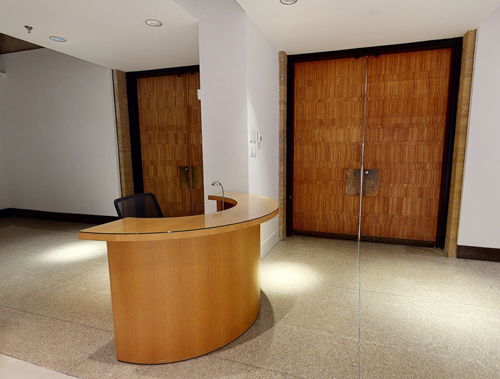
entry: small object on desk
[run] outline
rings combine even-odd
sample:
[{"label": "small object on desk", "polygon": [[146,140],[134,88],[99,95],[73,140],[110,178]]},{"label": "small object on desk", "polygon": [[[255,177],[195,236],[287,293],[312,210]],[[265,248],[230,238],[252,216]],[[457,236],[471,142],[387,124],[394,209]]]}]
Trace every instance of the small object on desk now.
[{"label": "small object on desk", "polygon": [[220,186],[222,191],[222,210],[220,211],[224,211],[224,200],[225,198],[224,193],[224,189],[222,184],[218,181],[214,181],[212,184],[212,186]]}]

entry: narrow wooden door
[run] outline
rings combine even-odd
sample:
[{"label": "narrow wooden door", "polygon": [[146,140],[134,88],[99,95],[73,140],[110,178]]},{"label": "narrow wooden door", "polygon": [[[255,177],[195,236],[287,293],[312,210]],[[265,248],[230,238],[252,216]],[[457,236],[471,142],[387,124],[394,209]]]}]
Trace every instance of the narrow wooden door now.
[{"label": "narrow wooden door", "polygon": [[378,57],[370,57],[368,61],[368,78],[365,155],[364,166],[366,172],[377,168],[379,177],[377,196],[364,196],[362,206],[361,235],[368,236],[434,242],[436,238],[443,162],[443,154],[448,105],[451,59],[451,49],[382,55]]},{"label": "narrow wooden door", "polygon": [[165,217],[183,216],[203,213],[203,181],[193,193],[191,188],[193,183],[192,168],[197,166],[202,173],[201,136],[201,121],[199,101],[196,92],[199,87],[199,74],[184,74],[142,78],[137,78],[137,88],[143,176],[144,192],[151,192],[155,194]]},{"label": "narrow wooden door", "polygon": [[202,144],[201,111],[201,103],[198,97],[198,90],[200,87],[200,76],[198,72],[185,75],[187,92],[187,117],[188,133],[189,151],[190,169],[192,214],[204,214],[204,198],[203,175],[203,153]]},{"label": "narrow wooden door", "polygon": [[296,233],[303,231],[349,235],[357,235],[359,222],[359,196],[350,196],[345,194],[345,170],[359,168],[361,164],[361,149],[365,87],[366,58],[350,58],[324,61],[296,63],[295,69],[294,149],[293,164],[293,228]]}]

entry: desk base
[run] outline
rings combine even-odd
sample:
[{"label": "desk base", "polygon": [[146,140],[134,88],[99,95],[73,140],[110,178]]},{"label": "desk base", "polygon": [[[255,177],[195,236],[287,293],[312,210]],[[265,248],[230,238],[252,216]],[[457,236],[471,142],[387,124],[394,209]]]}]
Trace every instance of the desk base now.
[{"label": "desk base", "polygon": [[235,231],[186,239],[134,242],[107,242],[116,350],[117,359],[125,362],[145,364],[155,364],[179,361],[199,356],[215,350],[235,340],[250,327],[258,315],[260,308],[260,224]]}]

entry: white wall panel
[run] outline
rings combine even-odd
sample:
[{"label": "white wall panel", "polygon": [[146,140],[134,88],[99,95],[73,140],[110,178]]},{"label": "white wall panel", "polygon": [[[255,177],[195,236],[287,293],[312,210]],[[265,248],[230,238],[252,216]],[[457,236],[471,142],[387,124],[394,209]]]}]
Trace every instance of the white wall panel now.
[{"label": "white wall panel", "polygon": [[500,138],[500,7],[478,30],[474,68],[472,94],[465,166],[458,240],[459,245],[495,248],[500,248],[500,176],[497,171],[500,166],[500,154],[498,146]]},{"label": "white wall panel", "polygon": [[3,142],[3,160],[7,173],[11,206],[16,208],[45,211],[102,215],[115,215],[113,199],[119,197],[119,181],[112,79],[112,73],[109,69],[46,49],[7,54],[3,58],[3,66],[7,75],[0,81],[0,125]]}]

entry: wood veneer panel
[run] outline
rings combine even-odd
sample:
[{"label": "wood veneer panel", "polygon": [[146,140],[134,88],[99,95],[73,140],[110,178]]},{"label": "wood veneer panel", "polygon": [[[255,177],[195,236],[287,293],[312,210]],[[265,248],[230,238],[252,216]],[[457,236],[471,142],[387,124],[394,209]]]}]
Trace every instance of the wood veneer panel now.
[{"label": "wood veneer panel", "polygon": [[[193,167],[191,174],[192,181],[191,190],[192,214],[204,214],[204,199],[203,176],[203,158],[202,139],[201,116],[201,103],[198,97],[198,90],[200,87],[200,74],[197,72],[192,74],[185,74],[187,93],[187,113],[188,133],[189,151],[190,167]],[[195,176],[198,172],[200,175]]]},{"label": "wood veneer panel", "polygon": [[293,196],[293,229],[298,230],[351,235],[356,234],[358,229],[359,197],[345,195],[345,169],[355,169],[360,167],[366,63],[366,58],[349,58],[325,61],[295,63],[295,74],[294,147]]},{"label": "wood veneer panel", "polygon": [[367,114],[364,170],[379,169],[379,192],[377,197],[363,197],[361,235],[425,241],[435,241],[437,228],[442,171],[442,163],[447,113],[451,58],[451,49],[436,50],[385,55],[369,58],[368,66]]},{"label": "wood veneer panel", "polygon": [[126,362],[149,364],[172,362],[195,357],[217,349],[234,340],[250,327],[260,311],[260,224],[250,227],[231,232],[201,237],[171,240],[144,242],[108,242],[108,254],[116,350],[117,359]]},{"label": "wood veneer panel", "polygon": [[[268,221],[278,215],[278,203],[274,200],[263,196],[233,192],[226,192],[224,200],[226,204],[237,205],[221,212],[216,212],[207,214],[184,217],[162,218],[126,218],[80,231],[78,235],[80,239],[107,241],[118,241],[131,242],[182,239],[218,234],[248,228]],[[221,195],[209,195],[207,199],[222,202],[223,198]]]},{"label": "wood veneer panel", "polygon": [[137,85],[142,161],[144,191],[154,193],[165,217],[191,215],[190,188],[179,188],[178,166],[185,166],[190,167],[189,154],[189,144],[186,79],[182,76],[174,75],[156,77],[142,78],[137,79]]}]

